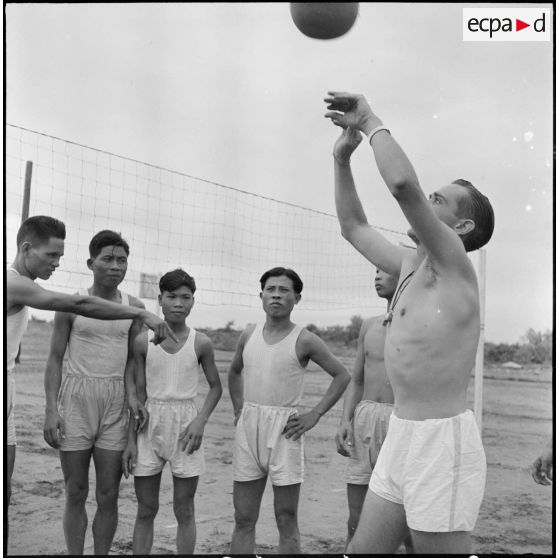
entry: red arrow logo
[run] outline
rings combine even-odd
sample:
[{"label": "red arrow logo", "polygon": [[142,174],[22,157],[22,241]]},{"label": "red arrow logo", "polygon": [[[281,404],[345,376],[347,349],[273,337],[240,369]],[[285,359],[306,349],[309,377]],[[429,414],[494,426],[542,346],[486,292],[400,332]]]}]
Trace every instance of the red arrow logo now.
[{"label": "red arrow logo", "polygon": [[516,18],[516,31],[519,31],[528,27],[530,27],[530,24],[526,23],[525,22],[521,20]]}]

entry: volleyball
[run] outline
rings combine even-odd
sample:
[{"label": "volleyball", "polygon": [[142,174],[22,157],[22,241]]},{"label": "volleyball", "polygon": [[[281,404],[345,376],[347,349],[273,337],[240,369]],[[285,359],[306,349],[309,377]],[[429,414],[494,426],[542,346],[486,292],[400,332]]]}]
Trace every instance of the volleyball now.
[{"label": "volleyball", "polygon": [[340,37],[349,31],[353,26],[358,14],[358,3],[290,3],[291,16],[297,28],[305,35],[311,38],[318,39],[332,39]]}]

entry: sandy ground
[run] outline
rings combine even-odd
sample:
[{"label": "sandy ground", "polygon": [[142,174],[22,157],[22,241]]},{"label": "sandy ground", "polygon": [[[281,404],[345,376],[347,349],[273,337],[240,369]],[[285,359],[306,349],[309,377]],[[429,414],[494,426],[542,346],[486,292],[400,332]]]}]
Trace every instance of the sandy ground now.
[{"label": "sandy ground", "polygon": [[[552,394],[551,369],[535,372],[487,370],[484,388],[483,438],[488,462],[487,486],[474,537],[474,552],[478,554],[498,553],[511,554],[527,553],[552,554],[552,508],[553,488],[536,485],[526,470],[552,433]],[[13,482],[13,494],[9,514],[10,524],[9,555],[66,554],[61,518],[64,505],[64,486],[57,452],[44,443],[42,432],[44,409],[43,372],[48,349],[48,327],[32,323],[24,340],[22,361],[17,371],[17,401],[18,447]],[[345,488],[342,478],[344,458],[336,453],[333,438],[340,416],[341,408],[339,402],[306,437],[306,477],[302,487],[299,519],[303,552],[310,554],[342,553],[346,529],[347,510]],[[228,552],[233,525],[232,486],[231,468],[233,436],[232,409],[226,386],[226,371],[232,353],[217,351],[217,361],[224,387],[224,394],[206,428],[205,443],[207,472],[200,480],[196,500],[197,532],[196,554],[224,554]],[[153,554],[173,554],[176,550],[174,541],[176,525],[172,510],[172,479],[167,467],[163,475],[159,512],[155,525]],[[131,540],[136,508],[133,480],[122,481],[120,494],[119,523],[111,552],[115,554],[131,554]],[[272,489],[267,485],[257,529],[257,552],[267,554],[276,552],[278,537],[273,514]],[[311,370],[307,376],[304,405],[312,407],[325,391],[329,376],[317,370]],[[92,466],[88,512],[90,525],[94,514],[94,474]],[[86,553],[92,554],[92,538],[89,526],[86,542]],[[207,389],[202,377],[200,397],[201,402]],[[345,362],[350,369],[353,360],[346,358]],[[470,392],[471,409],[473,381]]]}]

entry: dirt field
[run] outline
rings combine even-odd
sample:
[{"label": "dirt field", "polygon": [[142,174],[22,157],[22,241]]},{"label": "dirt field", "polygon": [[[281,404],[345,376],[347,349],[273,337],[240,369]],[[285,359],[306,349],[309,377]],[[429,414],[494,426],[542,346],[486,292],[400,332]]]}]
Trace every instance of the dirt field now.
[{"label": "dirt field", "polygon": [[[474,536],[474,552],[480,554],[496,553],[513,554],[525,553],[552,554],[552,488],[536,485],[526,470],[552,433],[552,394],[551,369],[536,372],[487,370],[484,389],[483,439],[488,461],[488,472],[485,496]],[[31,323],[23,343],[23,356],[17,372],[16,418],[18,427],[18,443],[10,517],[9,555],[65,554],[61,517],[64,504],[64,486],[57,452],[44,443],[42,432],[44,413],[43,375],[50,331],[49,325]],[[310,554],[333,554],[343,552],[347,514],[345,488],[342,478],[344,459],[336,453],[333,438],[342,409],[339,402],[306,437],[306,479],[301,489],[300,526],[303,552]],[[233,438],[232,409],[226,386],[226,371],[232,353],[217,351],[217,362],[225,389],[222,397],[206,428],[205,441],[207,472],[200,480],[196,501],[197,527],[196,554],[223,554],[228,552],[233,523],[231,463]],[[172,480],[167,467],[163,476],[159,512],[155,527],[153,554],[175,554],[175,521],[172,510]],[[119,525],[112,548],[114,554],[131,554],[131,541],[136,505],[132,479],[127,479],[121,484]],[[264,497],[257,530],[257,553],[275,553],[278,538],[273,515],[272,492],[268,484]],[[312,369],[307,376],[304,404],[311,407],[324,392],[329,377],[324,373]],[[94,514],[94,485],[92,468],[88,513],[90,525]],[[93,553],[90,526],[86,542],[86,553]],[[206,384],[202,377],[200,400],[205,396]],[[352,359],[343,357],[345,363],[351,370]],[[473,381],[470,395],[471,409]]]}]

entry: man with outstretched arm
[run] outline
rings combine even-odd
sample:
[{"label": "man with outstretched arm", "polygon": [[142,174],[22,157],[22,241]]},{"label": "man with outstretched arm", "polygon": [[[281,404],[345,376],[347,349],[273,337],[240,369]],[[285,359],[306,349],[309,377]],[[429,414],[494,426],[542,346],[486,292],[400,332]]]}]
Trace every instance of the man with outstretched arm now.
[{"label": "man with outstretched arm", "polygon": [[176,341],[174,334],[162,319],[147,311],[143,307],[127,306],[94,296],[86,295],[63,294],[42,288],[34,281],[38,278],[48,280],[59,265],[64,249],[66,231],[64,223],[50,216],[32,216],[23,222],[17,234],[17,253],[13,262],[6,272],[5,292],[7,395],[7,463],[8,467],[7,489],[9,505],[11,490],[11,480],[16,456],[16,438],[14,412],[15,384],[15,362],[28,320],[28,307],[44,310],[67,312],[104,320],[138,319],[155,332],[156,342],[161,342],[167,335]]},{"label": "man with outstretched arm", "polygon": [[[362,95],[333,92],[325,99],[329,110],[325,116],[344,130],[334,146],[335,202],[343,236],[368,260],[387,273],[400,275],[399,286],[389,313],[384,357],[387,373],[394,392],[394,409],[388,432],[373,472],[358,527],[348,549],[351,553],[393,553],[400,546],[408,526],[416,553],[471,553],[471,536],[483,496],[486,471],[486,459],[474,416],[466,406],[467,388],[475,360],[480,330],[479,296],[476,274],[467,252],[483,247],[493,234],[494,216],[490,202],[468,180],[455,180],[425,197],[410,161]],[[368,137],[380,174],[410,224],[409,235],[418,246],[415,254],[392,244],[369,225],[357,194],[350,166],[350,156],[361,141],[361,131]]]}]

